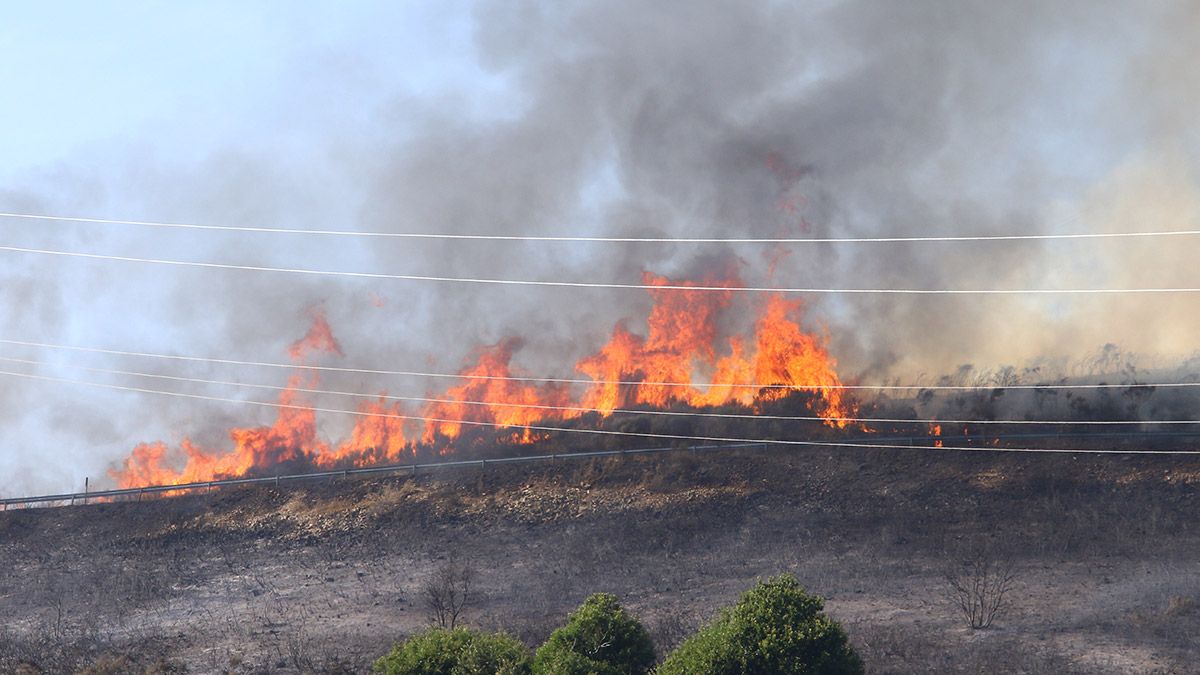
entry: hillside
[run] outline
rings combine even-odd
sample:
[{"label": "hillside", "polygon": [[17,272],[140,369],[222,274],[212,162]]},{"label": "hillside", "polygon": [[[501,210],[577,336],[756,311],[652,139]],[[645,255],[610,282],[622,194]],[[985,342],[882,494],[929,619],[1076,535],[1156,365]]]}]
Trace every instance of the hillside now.
[{"label": "hillside", "polygon": [[[466,614],[469,624],[506,631],[536,645],[591,591],[612,591],[651,627],[660,648],[668,648],[761,577],[791,570],[843,622],[872,672],[1187,672],[1193,670],[1200,626],[1200,539],[1195,522],[1200,460],[1174,457],[965,455],[901,452],[771,450],[692,454],[477,468],[414,478],[339,479],[287,489],[247,488],[149,501],[13,511],[0,514],[0,671],[59,672],[91,667],[93,672],[361,672],[395,640],[429,622],[420,600],[422,580],[451,557],[474,567],[481,598]],[[949,598],[945,575],[962,557],[984,550],[1013,564],[1016,575],[1010,609],[990,630],[970,631]]]}]

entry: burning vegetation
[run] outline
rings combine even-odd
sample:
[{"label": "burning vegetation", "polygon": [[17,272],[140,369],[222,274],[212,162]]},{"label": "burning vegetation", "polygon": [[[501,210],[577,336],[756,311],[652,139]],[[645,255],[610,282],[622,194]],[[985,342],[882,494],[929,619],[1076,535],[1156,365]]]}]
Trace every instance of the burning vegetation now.
[{"label": "burning vegetation", "polygon": [[[833,430],[845,427],[855,405],[846,399],[824,337],[805,331],[800,324],[802,303],[774,294],[763,299],[751,332],[721,339],[720,322],[733,301],[734,290],[650,289],[653,302],[644,337],[618,321],[606,343],[574,366],[592,382],[574,386],[518,380],[510,362],[521,343],[517,338],[478,348],[460,372],[459,383],[429,397],[421,407],[413,410],[385,395],[359,405],[357,422],[344,441],[334,444],[321,439],[315,409],[304,394],[319,386],[319,375],[303,366],[310,353],[343,354],[323,311],[312,310],[312,328],[287,350],[298,368],[279,397],[277,418],[271,426],[230,429],[231,449],[206,449],[186,438],[175,452],[162,441],[137,445],[121,466],[109,472],[121,487],[187,483],[273,471],[291,464],[317,467],[360,466],[463,451],[464,447],[525,445],[552,441],[553,432],[533,427],[605,429],[629,424],[617,419],[629,411],[730,409],[754,416],[784,400],[825,422],[808,426]],[[650,286],[718,287],[737,288],[739,279],[680,281],[645,272],[644,281]]]},{"label": "burning vegetation", "polygon": [[[1116,374],[1122,383],[1086,392],[1051,388],[1009,391],[1008,384],[1054,379],[1040,369],[977,371],[968,365],[922,389],[894,396],[882,390],[867,398],[848,398],[823,334],[804,330],[801,303],[776,294],[738,294],[738,277],[675,280],[645,272],[643,279],[652,301],[643,335],[620,320],[600,348],[575,362],[576,379],[539,380],[512,366],[523,340],[515,337],[475,348],[452,386],[417,398],[386,395],[360,400],[354,424],[339,442],[330,441],[320,433],[315,395],[322,393],[319,370],[307,366],[313,354],[344,355],[324,312],[314,308],[309,332],[286,349],[296,367],[279,396],[273,425],[229,429],[230,448],[207,448],[187,437],[174,449],[161,441],[139,444],[110,475],[121,488],[191,483],[227,478],[399,463],[448,455],[471,459],[512,456],[515,447],[537,446],[537,451],[551,453],[685,443],[685,439],[850,442],[933,449],[1022,447],[1023,443],[1056,448],[1117,450],[1175,449],[1190,445],[1194,429],[1164,420],[1190,418],[1200,401],[1190,390],[1140,384],[1144,374],[1129,364],[1113,369],[1114,346],[1105,346],[1100,361],[1086,365],[1082,381],[1100,382]],[[756,303],[746,308],[734,305],[735,296]],[[751,309],[752,318],[738,322],[739,310]]]}]

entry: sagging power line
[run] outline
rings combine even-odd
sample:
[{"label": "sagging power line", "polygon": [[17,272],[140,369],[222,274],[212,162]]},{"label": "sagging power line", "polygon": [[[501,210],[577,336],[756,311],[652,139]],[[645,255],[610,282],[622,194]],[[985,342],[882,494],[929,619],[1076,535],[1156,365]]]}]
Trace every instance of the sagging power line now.
[{"label": "sagging power line", "polygon": [[[1145,424],[1156,425],[1187,425],[1200,424],[1200,420],[1165,420],[1151,419],[1095,420],[962,419],[950,418],[895,418],[850,416],[784,415],[648,409],[604,409],[592,407],[552,405],[502,401],[485,401],[366,393],[295,386],[286,386],[200,378],[85,366],[77,364],[64,364],[68,367],[89,372],[205,385],[228,386],[283,392],[288,391],[318,395],[341,396],[378,401],[390,401],[473,406],[508,409],[513,408],[561,413],[589,413],[730,419],[773,421],[847,422],[883,424],[930,424],[995,425],[1091,426],[1098,425],[1124,426]],[[17,363],[42,366],[55,365],[45,361],[0,356],[0,362]],[[802,391],[801,387],[790,387]]]},{"label": "sagging power line", "polygon": [[130,387],[82,380],[0,370],[0,376],[23,378],[56,383],[69,384],[136,393],[142,393],[226,403],[238,403],[278,409],[286,409],[375,418],[457,424],[481,427],[526,429],[536,431],[646,438],[675,441],[760,444],[809,447],[915,450],[1064,454],[1095,454],[1200,455],[1200,450],[1147,450],[1131,451],[1107,449],[1049,448],[1030,448],[983,446],[909,445],[865,442],[748,438],[674,434],[547,426],[543,425],[508,425],[500,423],[399,414],[329,408],[283,403],[246,400],[137,387]]},{"label": "sagging power line", "polygon": [[704,388],[723,387],[762,389],[847,390],[912,391],[1075,390],[1149,388],[1200,388],[1200,382],[1170,382],[1019,384],[938,385],[934,384],[897,384],[743,383],[681,382],[643,380],[613,380],[535,376],[506,376],[329,366],[231,359],[212,357],[123,350],[23,340],[0,339],[0,344],[118,356],[277,369],[303,369],[321,372],[443,379],[470,379],[537,383]]},{"label": "sagging power line", "polygon": [[1200,293],[1200,287],[1072,288],[1038,289],[868,288],[778,287],[724,285],[654,284],[461,277],[279,267],[129,256],[9,246],[0,246],[0,252],[153,265],[310,276],[480,285],[631,290],[832,295],[982,296],[1043,295],[1112,295],[1191,294]]},{"label": "sagging power line", "polygon": [[555,242],[608,243],[749,244],[822,244],[976,242],[1111,239],[1200,236],[1200,230],[1177,230],[1012,234],[1008,235],[955,235],[856,237],[663,237],[547,235],[505,235],[470,233],[390,232],[209,224],[123,219],[115,219],[30,213],[0,212],[0,217],[6,218],[73,223],[136,226],[175,229],[297,235],[410,239]]}]

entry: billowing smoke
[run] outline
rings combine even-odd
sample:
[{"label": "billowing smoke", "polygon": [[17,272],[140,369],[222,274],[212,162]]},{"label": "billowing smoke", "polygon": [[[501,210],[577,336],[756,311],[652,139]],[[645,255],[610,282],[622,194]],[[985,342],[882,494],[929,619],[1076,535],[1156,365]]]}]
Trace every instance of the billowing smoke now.
[{"label": "billowing smoke", "polygon": [[[169,162],[140,149],[117,161],[121,171],[100,172],[83,156],[0,196],[6,211],[40,210],[180,221],[388,231],[722,237],[944,235],[1194,229],[1200,224],[1197,45],[1195,3],[1019,2],[667,2],[479,3],[469,10],[480,87],[426,95],[388,86],[386,77],[363,78],[373,112],[309,112],[287,99],[288,113],[334,123],[296,125],[302,143],[233,145],[196,162]],[[309,307],[323,306],[345,356],[329,363],[452,371],[475,346],[521,337],[513,364],[529,373],[571,376],[572,365],[604,342],[617,319],[643,320],[651,301],[645,292],[380,282],[23,259],[7,268],[1,312],[7,337],[278,361],[310,325]],[[13,241],[157,257],[464,277],[640,282],[644,270],[684,279],[734,271],[747,285],[843,288],[1054,288],[1195,286],[1192,238],[1098,241],[767,246],[340,240],[109,229],[70,236],[48,225],[43,231],[11,230]],[[1031,379],[1078,375],[1083,363],[1112,343],[1144,368],[1171,368],[1195,350],[1200,305],[1193,295],[1113,296],[817,296],[806,298],[809,326],[825,331],[846,381],[935,381],[969,363],[971,373],[1023,372]],[[4,492],[61,486],[122,457],[135,442],[190,437],[218,447],[230,426],[269,421],[272,411],[15,382],[5,388],[3,423],[19,453],[0,454],[12,478],[0,479]],[[299,52],[296,83],[318,94],[354,87],[346,70],[304,67],[328,53]],[[328,387],[421,395],[434,384],[349,375],[324,379]],[[189,376],[269,381],[279,373],[190,365]],[[723,330],[732,335],[751,320],[762,299],[738,295]],[[179,364],[92,358],[88,363],[178,373]],[[328,420],[330,437],[347,433],[348,421]],[[332,59],[353,71],[352,46]]]},{"label": "billowing smoke", "polygon": [[[520,94],[514,108],[482,123],[452,107],[440,110],[397,147],[378,176],[362,220],[370,226],[467,231],[554,233],[566,230],[618,234],[733,237],[982,234],[1194,228],[1200,213],[1193,154],[1179,144],[1197,141],[1179,107],[1192,104],[1160,70],[1183,72],[1191,22],[1165,7],[1155,11],[1094,3],[997,3],[797,6],[782,3],[596,4],[514,11],[508,3],[478,12],[482,64],[512,80]],[[461,242],[380,247],[380,260],[460,276],[633,279],[645,268],[669,274],[691,271],[691,262],[736,255],[748,283],[824,287],[978,288],[1188,286],[1188,240],[1135,242],[795,246],[767,276],[769,251],[761,247],[631,246],[464,246]],[[1091,350],[1112,341],[1139,352],[1190,353],[1197,326],[1193,299],[1187,296],[922,298],[812,298],[828,323],[843,364],[856,369],[942,372],[961,363],[1002,364]],[[538,360],[572,345],[557,325],[602,332],[612,317],[594,306],[627,308],[629,294],[533,293],[471,288],[421,294],[413,300],[441,326],[469,326],[484,341],[533,320],[528,351]]]}]

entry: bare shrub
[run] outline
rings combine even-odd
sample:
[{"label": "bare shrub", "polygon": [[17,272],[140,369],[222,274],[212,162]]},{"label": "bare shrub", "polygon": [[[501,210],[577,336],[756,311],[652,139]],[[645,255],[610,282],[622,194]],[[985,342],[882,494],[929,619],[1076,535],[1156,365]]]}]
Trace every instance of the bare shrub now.
[{"label": "bare shrub", "polygon": [[470,565],[459,562],[452,556],[436,569],[423,586],[421,595],[424,606],[429,613],[432,623],[444,629],[454,629],[459,623],[466,608],[473,604],[477,599],[473,584],[476,572]]},{"label": "bare shrub", "polygon": [[978,549],[949,570],[945,575],[951,598],[970,627],[976,630],[989,628],[996,617],[1002,614],[1008,607],[1011,592],[1016,576],[1011,561],[1003,560],[989,549]]},{"label": "bare shrub", "polygon": [[316,668],[316,660],[314,656],[315,646],[304,623],[300,622],[298,626],[294,627],[285,637],[285,644],[287,659],[291,666],[302,672],[313,672]]},{"label": "bare shrub", "polygon": [[919,625],[859,620],[847,627],[854,645],[866,663],[868,673],[969,673],[981,675],[987,673],[1054,673],[1058,675],[1082,675],[1093,672],[1057,651],[1050,645],[1018,636],[997,635],[987,640],[946,642],[945,636]]}]

